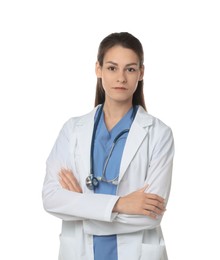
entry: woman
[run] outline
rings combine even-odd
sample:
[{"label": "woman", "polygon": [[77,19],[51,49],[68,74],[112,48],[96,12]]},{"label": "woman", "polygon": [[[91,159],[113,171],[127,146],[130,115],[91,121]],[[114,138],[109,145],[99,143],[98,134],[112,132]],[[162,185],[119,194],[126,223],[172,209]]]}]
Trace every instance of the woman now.
[{"label": "woman", "polygon": [[72,118],[65,123],[47,160],[47,171],[43,188],[43,203],[46,211],[62,219],[62,232],[60,238],[59,260],[140,260],[166,260],[167,256],[160,224],[168,199],[170,191],[174,148],[173,138],[171,129],[161,121],[146,112],[143,90],[144,65],[143,50],[140,41],[132,35],[126,32],[113,33],[104,38],[99,47],[96,68],[97,82],[95,108],[89,113],[80,117]]}]

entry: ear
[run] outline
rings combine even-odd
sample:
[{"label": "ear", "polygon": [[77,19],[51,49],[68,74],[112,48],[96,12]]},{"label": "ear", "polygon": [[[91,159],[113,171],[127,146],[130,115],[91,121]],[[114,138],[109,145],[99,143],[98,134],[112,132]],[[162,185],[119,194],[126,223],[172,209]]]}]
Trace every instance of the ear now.
[{"label": "ear", "polygon": [[98,61],[97,60],[95,70],[97,78],[101,78],[102,76],[102,72],[101,74],[102,69]]},{"label": "ear", "polygon": [[144,66],[143,64],[141,68],[140,67],[140,72],[139,81],[143,80],[145,67]]}]

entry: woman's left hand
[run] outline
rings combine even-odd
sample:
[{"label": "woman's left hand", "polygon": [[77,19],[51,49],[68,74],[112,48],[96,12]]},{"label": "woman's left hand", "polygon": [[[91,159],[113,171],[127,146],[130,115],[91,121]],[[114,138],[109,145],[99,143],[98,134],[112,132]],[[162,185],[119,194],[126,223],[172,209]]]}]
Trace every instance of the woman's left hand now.
[{"label": "woman's left hand", "polygon": [[82,193],[82,190],[79,184],[79,183],[71,170],[66,169],[62,169],[59,174],[60,179],[59,181],[62,187],[67,190],[75,192]]}]

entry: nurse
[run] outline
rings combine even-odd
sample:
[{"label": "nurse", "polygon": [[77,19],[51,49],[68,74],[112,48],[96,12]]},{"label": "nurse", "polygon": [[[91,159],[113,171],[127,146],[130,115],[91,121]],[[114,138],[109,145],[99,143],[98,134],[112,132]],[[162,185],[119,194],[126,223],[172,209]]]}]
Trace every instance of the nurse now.
[{"label": "nurse", "polygon": [[91,112],[80,117],[69,119],[64,125],[47,160],[47,171],[43,187],[43,203],[46,211],[62,219],[62,230],[60,238],[60,248],[59,259],[66,260],[122,260],[126,259],[135,260],[141,259],[160,260],[168,260],[160,223],[168,201],[171,186],[172,166],[174,151],[173,135],[171,129],[159,119],[147,113],[143,94],[144,60],[143,48],[139,40],[128,32],[112,33],[103,39],[99,47],[96,65],[97,84],[96,88],[95,107]]}]

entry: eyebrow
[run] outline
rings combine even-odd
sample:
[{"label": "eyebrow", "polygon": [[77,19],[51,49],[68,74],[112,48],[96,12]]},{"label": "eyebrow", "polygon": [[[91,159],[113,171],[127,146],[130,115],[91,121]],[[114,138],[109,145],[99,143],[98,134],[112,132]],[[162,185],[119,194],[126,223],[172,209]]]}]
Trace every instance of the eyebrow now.
[{"label": "eyebrow", "polygon": [[[134,66],[138,66],[138,64],[134,62],[132,63],[126,64],[125,68],[126,67],[131,66],[136,65]],[[113,65],[118,66],[118,64],[112,61],[108,61],[105,63],[109,64],[108,63]]]}]

